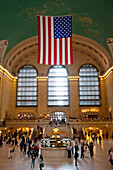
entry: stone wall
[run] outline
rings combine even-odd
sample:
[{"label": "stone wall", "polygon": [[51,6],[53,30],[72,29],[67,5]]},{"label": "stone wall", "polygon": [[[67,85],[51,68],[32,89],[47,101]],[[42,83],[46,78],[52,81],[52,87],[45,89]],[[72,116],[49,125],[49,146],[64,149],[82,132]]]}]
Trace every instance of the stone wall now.
[{"label": "stone wall", "polygon": [[12,84],[13,84],[12,80],[11,80],[3,74],[1,74],[0,81],[0,118],[3,119],[8,116],[9,113],[11,108],[11,96],[12,90],[11,92],[12,88]]},{"label": "stone wall", "polygon": [[113,117],[113,73],[111,73],[105,81],[107,90],[107,99],[108,103],[109,117],[111,112],[111,115],[112,119]]},{"label": "stone wall", "polygon": [[[78,83],[78,79],[69,80],[69,101],[70,99],[69,107],[47,107],[47,79],[38,79],[38,106],[36,107],[16,107],[16,95],[17,83],[18,82],[9,80],[5,77],[2,78],[4,78],[4,82],[1,78],[0,83],[1,84],[3,84],[3,86],[0,85],[0,89],[4,90],[1,93],[3,97],[2,100],[2,117],[5,117],[5,113],[8,112],[8,117],[13,119],[18,117],[18,113],[23,112],[30,112],[40,114],[49,114],[53,112],[64,112],[67,114],[67,118],[72,117],[77,117],[79,118],[81,116],[80,113],[81,108],[79,106],[79,100]],[[106,88],[106,84],[104,80],[101,80],[100,83],[101,102],[101,107],[92,107],[94,108],[98,108],[99,110],[99,116],[102,117],[109,117],[108,112],[108,101],[110,107],[110,101],[112,106],[112,102],[111,98],[113,97],[109,90],[111,86],[107,79],[107,89]],[[106,89],[108,92],[107,94]]]}]

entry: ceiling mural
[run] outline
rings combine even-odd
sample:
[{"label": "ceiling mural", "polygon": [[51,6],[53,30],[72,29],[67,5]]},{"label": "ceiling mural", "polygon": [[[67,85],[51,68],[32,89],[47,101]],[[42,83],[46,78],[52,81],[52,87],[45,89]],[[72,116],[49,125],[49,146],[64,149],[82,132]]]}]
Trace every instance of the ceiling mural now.
[{"label": "ceiling mural", "polygon": [[109,53],[109,48],[108,48],[106,39],[111,37],[112,39],[113,35],[113,0],[104,0],[102,1],[96,0],[44,0],[40,1],[36,0],[30,1],[32,0],[5,0],[7,1],[0,0],[0,40],[8,39],[8,47],[5,56],[9,50],[14,46],[25,39],[38,35],[37,15],[59,16],[66,15],[71,15],[73,16],[72,27],[72,33],[88,37],[96,41],[106,48]]}]

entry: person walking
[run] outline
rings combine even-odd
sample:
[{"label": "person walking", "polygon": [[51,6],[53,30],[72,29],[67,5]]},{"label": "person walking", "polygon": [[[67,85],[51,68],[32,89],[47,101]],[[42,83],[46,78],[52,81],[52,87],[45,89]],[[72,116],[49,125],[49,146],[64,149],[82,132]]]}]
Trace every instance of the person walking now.
[{"label": "person walking", "polygon": [[84,146],[82,144],[81,149],[81,158],[84,158]]},{"label": "person walking", "polygon": [[9,160],[13,155],[14,151],[14,145],[11,143],[9,146],[8,152],[8,156]]},{"label": "person walking", "polygon": [[41,156],[40,154],[39,165],[40,170],[42,170],[42,169],[44,166],[42,154]]},{"label": "person walking", "polygon": [[18,142],[16,137],[15,139],[15,143],[14,141],[15,145],[16,146],[18,147]]},{"label": "person walking", "polygon": [[112,166],[113,164],[113,149],[111,147],[111,151],[109,155],[109,160]]},{"label": "person walking", "polygon": [[23,142],[21,140],[20,145],[20,150],[22,153],[23,146]]},{"label": "person walking", "polygon": [[75,149],[75,153],[77,151],[78,153],[79,148],[77,142],[76,143],[74,147]]},{"label": "person walking", "polygon": [[88,146],[88,140],[86,140],[85,146],[85,150],[87,150]]},{"label": "person walking", "polygon": [[90,142],[89,149],[91,158],[92,158],[94,153],[93,152],[93,146],[94,148],[93,143],[94,142]]},{"label": "person walking", "polygon": [[11,152],[11,145],[9,145],[8,152],[8,158],[10,159],[12,157]]},{"label": "person walking", "polygon": [[36,147],[36,155],[38,159],[39,149],[39,144],[37,144]]},{"label": "person walking", "polygon": [[95,139],[95,134],[93,132],[92,137],[93,143]]},{"label": "person walking", "polygon": [[33,169],[35,166],[35,162],[36,156],[34,152],[33,152],[31,156],[32,161],[31,165],[31,169],[33,165]]},{"label": "person walking", "polygon": [[79,156],[78,152],[76,150],[75,152],[75,157],[74,155],[75,159],[75,166],[77,166],[77,160]]},{"label": "person walking", "polygon": [[31,145],[28,145],[28,151],[27,152],[29,158],[31,154],[31,149],[32,149]]},{"label": "person walking", "polygon": [[24,148],[23,154],[26,154],[26,150],[27,146],[25,142],[23,146]]}]

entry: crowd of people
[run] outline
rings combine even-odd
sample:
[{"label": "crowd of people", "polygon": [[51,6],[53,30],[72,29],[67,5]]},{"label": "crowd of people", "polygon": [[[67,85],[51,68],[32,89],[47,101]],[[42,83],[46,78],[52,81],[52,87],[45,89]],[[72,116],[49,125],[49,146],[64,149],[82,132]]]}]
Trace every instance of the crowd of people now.
[{"label": "crowd of people", "polygon": [[48,123],[50,124],[48,125],[58,125],[58,126],[62,125],[66,125],[66,120],[64,119],[61,120],[57,119],[59,120],[54,119]]},{"label": "crowd of people", "polygon": [[77,160],[79,156],[78,150],[79,151],[80,149],[81,156],[80,154],[80,158],[84,158],[84,151],[85,153],[88,149],[89,150],[91,158],[93,157],[94,153],[93,151],[94,145],[93,141],[89,142],[89,145],[87,140],[85,143],[82,139],[80,143],[81,143],[80,147],[81,146],[79,150],[78,138],[76,138],[75,141],[75,146],[72,141],[70,147],[68,144],[67,148],[68,154],[68,158],[71,158],[71,153],[74,154],[75,162],[75,166],[77,166]]},{"label": "crowd of people", "polygon": [[[29,155],[27,156],[31,158],[31,167],[35,168],[35,160],[38,159],[40,170],[42,170],[42,169],[44,166],[43,158],[41,154],[39,154],[40,147],[40,143],[37,137],[35,136],[31,141],[31,131],[27,132],[27,131],[23,133],[24,132],[18,132],[16,131],[12,134],[7,134],[3,136],[0,137],[0,144],[1,148],[4,142],[9,145],[8,150],[8,158],[10,159],[12,158],[15,151],[18,146],[20,148],[20,152],[24,155]],[[96,135],[92,133],[91,138],[90,140],[84,140],[78,135],[76,136],[74,140],[71,141],[71,145],[69,145],[67,146],[68,158],[71,158],[72,155],[74,155],[75,162],[75,166],[77,166],[78,162],[78,158],[84,159],[85,157],[85,152],[88,152],[91,158],[93,158],[94,154],[94,145],[95,147],[94,141],[96,144],[97,140],[97,135]],[[110,148],[108,152],[109,160],[112,165],[113,165],[113,148]],[[102,136],[99,135],[98,138],[99,143],[101,146]]]},{"label": "crowd of people", "polygon": [[[85,157],[84,154],[85,152],[89,152],[91,158],[93,158],[94,154],[94,146],[95,146],[94,142],[97,142],[97,135],[92,134],[91,138],[88,142],[88,140],[85,140],[81,139],[81,138],[78,134],[74,140],[74,143],[73,140],[70,146],[68,144],[67,148],[68,154],[68,158],[71,158],[71,154],[74,155],[75,161],[75,166],[77,166],[77,161],[79,156],[81,159]],[[113,165],[113,148],[110,148],[109,151],[109,160],[112,165]],[[101,144],[102,138],[99,134],[98,139],[100,146]],[[75,142],[75,146],[74,144]],[[79,155],[80,153],[80,157]]]},{"label": "crowd of people", "polygon": [[29,134],[27,131],[23,133],[24,132],[19,132],[18,134],[16,130],[13,134],[8,134],[8,135],[6,134],[5,136],[1,136],[1,144],[2,142],[1,147],[5,142],[8,146],[9,144],[8,151],[8,159],[11,159],[12,158],[15,151],[17,147],[20,147],[20,152],[22,152],[24,156],[25,155],[27,154],[31,159],[31,168],[34,168],[35,166],[35,161],[38,157],[38,159],[40,170],[42,170],[43,166],[44,166],[43,159],[42,155],[39,155],[39,151],[40,147],[38,142],[38,138],[35,136],[33,140],[31,140],[31,131],[29,131]]}]

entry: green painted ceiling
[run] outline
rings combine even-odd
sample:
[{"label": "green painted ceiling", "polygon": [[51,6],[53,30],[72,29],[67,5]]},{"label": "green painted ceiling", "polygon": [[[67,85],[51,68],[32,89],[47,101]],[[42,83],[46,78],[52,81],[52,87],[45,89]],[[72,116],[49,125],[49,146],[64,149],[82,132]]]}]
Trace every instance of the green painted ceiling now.
[{"label": "green painted ceiling", "polygon": [[109,51],[107,44],[106,39],[110,37],[113,37],[113,0],[0,0],[0,40],[7,39],[8,39],[8,47],[6,53],[15,45],[25,39],[29,38],[38,34],[37,15],[61,16],[64,15],[72,15],[73,17],[72,28],[72,33],[82,35],[90,38],[98,42],[102,45]]}]

